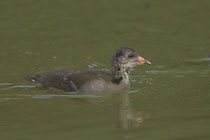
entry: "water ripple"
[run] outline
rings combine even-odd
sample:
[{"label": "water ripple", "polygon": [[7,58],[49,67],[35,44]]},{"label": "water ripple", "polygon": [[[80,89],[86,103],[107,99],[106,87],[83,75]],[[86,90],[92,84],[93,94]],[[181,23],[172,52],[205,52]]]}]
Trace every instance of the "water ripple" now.
[{"label": "water ripple", "polygon": [[23,94],[25,95],[18,95],[21,96],[32,97],[34,99],[49,99],[55,97],[65,97],[74,99],[78,98],[82,99],[80,98],[100,98],[103,96],[89,95],[58,95],[54,94],[46,95],[27,95]]},{"label": "water ripple", "polygon": [[164,73],[168,73],[168,71],[167,70],[163,71],[153,70],[149,70],[151,71],[145,71],[146,73],[151,74],[157,74]]}]

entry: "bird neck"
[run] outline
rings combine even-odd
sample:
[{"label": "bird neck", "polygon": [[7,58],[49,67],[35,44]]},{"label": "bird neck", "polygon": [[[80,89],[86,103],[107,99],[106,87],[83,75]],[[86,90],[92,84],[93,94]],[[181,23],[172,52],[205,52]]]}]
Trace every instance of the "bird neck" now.
[{"label": "bird neck", "polygon": [[130,69],[122,64],[121,65],[118,63],[113,63],[112,66],[112,70],[111,68],[113,79],[112,78],[113,82],[113,83],[118,84],[119,84],[124,81],[124,82],[129,83],[129,77]]}]

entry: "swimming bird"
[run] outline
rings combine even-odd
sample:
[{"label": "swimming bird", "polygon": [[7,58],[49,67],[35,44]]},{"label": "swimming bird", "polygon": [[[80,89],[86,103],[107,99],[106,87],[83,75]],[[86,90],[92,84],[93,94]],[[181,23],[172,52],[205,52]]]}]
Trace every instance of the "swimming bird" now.
[{"label": "swimming bird", "polygon": [[114,91],[122,89],[127,88],[130,86],[130,82],[129,77],[130,72],[134,66],[144,64],[150,64],[152,63],[148,61],[143,58],[133,49],[129,47],[123,47],[118,49],[117,49],[113,55],[111,61],[111,72],[109,73],[99,70],[87,70],[65,69],[57,69],[39,74],[38,73],[35,77],[31,77],[30,80],[31,82],[35,82],[43,84],[45,86],[53,87],[64,90],[64,91],[73,92],[107,92]]}]

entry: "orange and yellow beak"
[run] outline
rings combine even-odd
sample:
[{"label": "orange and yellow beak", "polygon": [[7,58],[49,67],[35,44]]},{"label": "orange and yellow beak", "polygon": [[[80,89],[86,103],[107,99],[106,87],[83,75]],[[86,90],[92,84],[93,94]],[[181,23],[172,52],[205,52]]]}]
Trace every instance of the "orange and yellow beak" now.
[{"label": "orange and yellow beak", "polygon": [[146,60],[143,58],[139,56],[138,57],[138,64],[147,64],[151,65],[151,61],[150,63],[148,60]]}]

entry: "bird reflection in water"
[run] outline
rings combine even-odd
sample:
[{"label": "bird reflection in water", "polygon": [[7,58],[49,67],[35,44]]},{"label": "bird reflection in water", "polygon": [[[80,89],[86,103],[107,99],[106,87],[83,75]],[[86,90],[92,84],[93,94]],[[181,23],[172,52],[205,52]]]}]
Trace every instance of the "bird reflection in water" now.
[{"label": "bird reflection in water", "polygon": [[113,110],[113,116],[116,123],[117,128],[122,129],[128,129],[140,126],[144,119],[141,113],[135,111],[131,109],[130,104],[129,97],[129,93],[127,92],[120,92],[122,93],[113,94],[112,100]]}]

